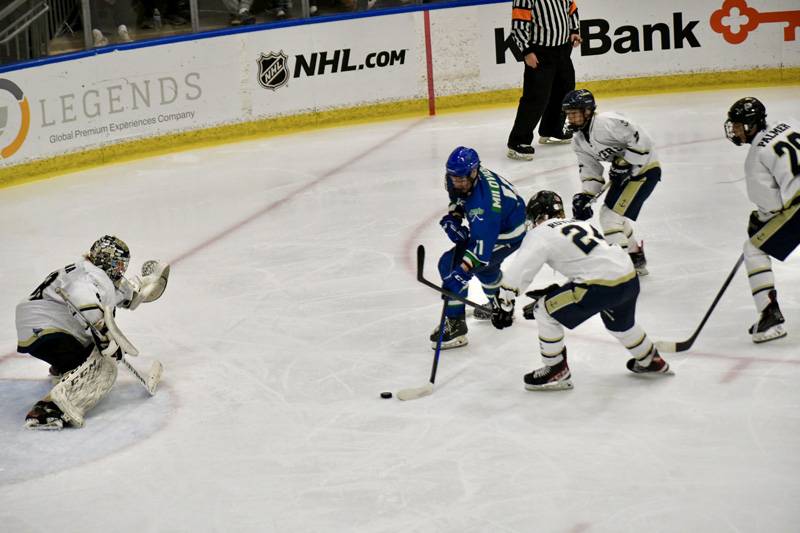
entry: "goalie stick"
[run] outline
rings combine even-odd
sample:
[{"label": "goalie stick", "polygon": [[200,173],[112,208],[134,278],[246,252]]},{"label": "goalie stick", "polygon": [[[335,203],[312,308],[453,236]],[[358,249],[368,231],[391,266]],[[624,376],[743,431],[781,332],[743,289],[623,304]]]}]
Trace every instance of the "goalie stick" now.
[{"label": "goalie stick", "polygon": [[[156,389],[161,380],[163,372],[163,365],[158,361],[153,361],[146,380],[126,359],[124,353],[119,359],[123,364],[145,388],[151,396],[155,394]],[[79,318],[90,331],[94,340],[97,349],[102,352],[99,344],[99,340],[102,336],[96,328],[74,304],[64,290],[56,287],[55,291],[64,301],[72,314]],[[133,353],[138,354],[138,351],[122,335],[121,339],[125,339],[122,344],[126,344],[133,349]],[[124,348],[120,345],[120,349],[124,352]]]},{"label": "goalie stick", "polygon": [[696,330],[687,340],[681,341],[658,341],[655,343],[656,349],[660,352],[670,353],[681,352],[689,350],[699,335],[702,329],[724,293],[744,260],[743,254],[739,256],[732,270],[726,279]]}]

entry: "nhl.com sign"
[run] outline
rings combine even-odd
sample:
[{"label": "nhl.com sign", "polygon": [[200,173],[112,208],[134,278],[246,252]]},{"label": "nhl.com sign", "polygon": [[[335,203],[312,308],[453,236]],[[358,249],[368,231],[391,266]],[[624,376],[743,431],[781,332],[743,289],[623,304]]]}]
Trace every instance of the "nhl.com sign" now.
[{"label": "nhl.com sign", "polygon": [[361,61],[354,60],[352,51],[349,47],[335,50],[315,52],[308,54],[298,54],[293,57],[293,71],[290,65],[290,57],[282,50],[277,52],[271,51],[267,53],[261,52],[257,60],[258,73],[257,78],[259,85],[265,89],[274,91],[287,85],[290,79],[295,78],[318,76],[374,69],[382,69],[403,66],[405,62],[408,49],[374,51],[366,53]]}]

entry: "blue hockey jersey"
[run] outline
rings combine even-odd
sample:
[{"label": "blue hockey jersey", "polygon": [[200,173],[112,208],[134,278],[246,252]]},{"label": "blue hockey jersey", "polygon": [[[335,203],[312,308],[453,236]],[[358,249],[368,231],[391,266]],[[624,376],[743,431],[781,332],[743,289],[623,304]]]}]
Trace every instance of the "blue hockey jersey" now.
[{"label": "blue hockey jersey", "polygon": [[522,241],[526,231],[526,203],[509,182],[500,176],[481,166],[468,197],[459,199],[457,203],[463,207],[470,230],[470,239],[463,260],[470,264],[472,269],[489,263],[493,252],[497,247]]}]

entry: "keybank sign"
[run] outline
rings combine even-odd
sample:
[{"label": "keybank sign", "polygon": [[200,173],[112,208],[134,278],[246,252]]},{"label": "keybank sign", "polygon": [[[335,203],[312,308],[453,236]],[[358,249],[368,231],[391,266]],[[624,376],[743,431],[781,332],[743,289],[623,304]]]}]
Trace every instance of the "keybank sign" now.
[{"label": "keybank sign", "polygon": [[[694,32],[700,20],[684,20],[682,12],[674,12],[670,21],[652,23],[640,26],[624,25],[613,28],[607,19],[589,19],[580,21],[580,30],[582,42],[580,49],[582,56],[602,55],[612,51],[618,54],[701,47],[700,43]],[[506,53],[511,43],[503,28],[495,28],[495,47],[497,64],[505,64]]]}]

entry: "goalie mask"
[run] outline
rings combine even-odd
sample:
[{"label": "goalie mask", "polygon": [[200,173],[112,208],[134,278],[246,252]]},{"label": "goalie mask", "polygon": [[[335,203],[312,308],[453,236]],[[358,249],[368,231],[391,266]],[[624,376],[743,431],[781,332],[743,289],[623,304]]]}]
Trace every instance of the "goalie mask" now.
[{"label": "goalie mask", "polygon": [[[733,143],[738,146],[745,142],[751,142],[752,138],[760,131],[766,128],[766,110],[764,105],[757,99],[753,97],[745,97],[735,102],[728,111],[728,117],[724,125],[726,136]],[[745,140],[741,139],[743,134]]]},{"label": "goalie mask", "polygon": [[130,254],[128,246],[120,239],[114,236],[106,235],[94,242],[87,256],[88,260],[107,274],[112,281],[116,283],[120,280],[127,269],[130,258]]},{"label": "goalie mask", "polygon": [[536,193],[528,202],[526,208],[526,214],[528,219],[534,226],[545,220],[552,218],[564,218],[565,214],[562,199],[558,194],[552,191],[543,190]]},{"label": "goalie mask", "polygon": [[446,188],[452,200],[468,196],[477,177],[477,172],[480,165],[480,160],[476,150],[469,148],[461,146],[455,148],[448,158],[446,165],[446,171],[445,182]]}]

